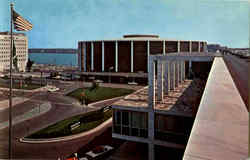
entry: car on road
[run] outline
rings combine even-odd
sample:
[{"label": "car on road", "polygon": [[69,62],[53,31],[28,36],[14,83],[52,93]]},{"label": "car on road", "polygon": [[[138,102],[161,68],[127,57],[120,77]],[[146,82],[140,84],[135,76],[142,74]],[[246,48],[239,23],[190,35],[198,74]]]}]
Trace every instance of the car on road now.
[{"label": "car on road", "polygon": [[54,86],[51,86],[47,85],[46,88],[48,91],[49,92],[54,92],[59,90],[60,89]]}]

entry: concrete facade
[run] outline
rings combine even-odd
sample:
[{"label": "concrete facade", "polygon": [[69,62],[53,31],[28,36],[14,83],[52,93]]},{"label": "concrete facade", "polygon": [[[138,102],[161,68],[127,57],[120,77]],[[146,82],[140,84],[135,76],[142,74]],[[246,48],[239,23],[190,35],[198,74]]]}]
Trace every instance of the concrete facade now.
[{"label": "concrete facade", "polygon": [[[126,103],[122,101],[116,103],[112,106],[115,120],[113,127],[113,137],[130,141],[141,142],[148,144],[148,160],[155,160],[155,146],[161,146],[184,149],[186,145],[181,142],[188,137],[184,128],[182,131],[170,130],[177,126],[178,129],[182,128],[176,124],[182,120],[184,121],[183,126],[190,126],[193,117],[188,113],[173,113],[167,109],[162,111],[161,107],[156,107],[163,103],[169,103],[171,102],[164,99],[164,96],[171,94],[170,97],[178,91],[182,85],[186,83],[185,76],[185,61],[213,61],[214,57],[205,54],[200,54],[201,56],[195,54],[191,56],[189,52],[185,53],[178,53],[180,54],[158,55],[150,55],[149,58],[148,88],[147,93],[143,92],[139,96],[139,91],[132,96],[127,97],[124,101],[131,100],[133,104]],[[145,94],[148,95],[146,103],[142,105],[140,102]],[[123,118],[125,114],[129,114],[128,118]],[[138,102],[134,100],[137,95]],[[116,120],[120,117],[121,122]],[[169,136],[173,138],[164,139]],[[177,134],[171,135],[174,131]],[[126,122],[127,119],[130,122]],[[144,118],[140,117],[143,115]],[[116,124],[118,121],[119,125]]]},{"label": "concrete facade", "polygon": [[[28,59],[28,40],[25,34],[20,34],[14,33],[13,37],[15,46],[16,48],[17,64],[19,71],[24,71],[26,70],[26,66]],[[8,70],[9,70],[10,58],[10,33],[6,32],[0,32],[0,71],[2,72]]]},{"label": "concrete facade", "polygon": [[[121,39],[105,40],[81,41],[78,42],[78,47],[79,67],[82,72],[109,72],[109,68],[111,67],[115,68],[110,72],[134,72],[136,73],[141,72],[148,73],[148,64],[150,55],[163,54],[163,55],[176,52],[184,52],[188,51],[197,52],[204,52],[206,47],[201,47],[201,46],[206,46],[208,42],[202,41],[193,41],[175,40],[163,39],[158,36],[139,35],[131,36],[125,36]],[[101,45],[100,49],[92,49],[98,47],[99,42]]]}]

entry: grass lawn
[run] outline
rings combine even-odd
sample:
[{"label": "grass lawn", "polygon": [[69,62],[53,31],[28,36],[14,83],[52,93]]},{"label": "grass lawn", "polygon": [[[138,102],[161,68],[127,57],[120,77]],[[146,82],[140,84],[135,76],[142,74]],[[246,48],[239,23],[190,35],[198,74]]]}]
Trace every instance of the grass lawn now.
[{"label": "grass lawn", "polygon": [[[109,110],[105,112],[102,111],[104,110],[97,110],[99,111],[94,111],[79,115],[69,118],[52,125],[33,134],[25,138],[35,138],[33,139],[40,138],[54,138],[59,137],[66,136],[79,133],[82,132],[87,131],[96,127],[111,117],[112,117],[112,110]],[[80,126],[77,128],[73,130],[71,130],[69,126],[77,122],[81,122]]]},{"label": "grass lawn", "polygon": [[84,90],[88,103],[90,103],[98,101],[112,98],[122,96],[127,95],[135,91],[130,89],[116,88],[102,87],[98,87],[98,88],[91,90],[91,88],[80,88],[68,94],[67,96],[70,96],[79,100],[80,102],[81,100],[81,94]]}]

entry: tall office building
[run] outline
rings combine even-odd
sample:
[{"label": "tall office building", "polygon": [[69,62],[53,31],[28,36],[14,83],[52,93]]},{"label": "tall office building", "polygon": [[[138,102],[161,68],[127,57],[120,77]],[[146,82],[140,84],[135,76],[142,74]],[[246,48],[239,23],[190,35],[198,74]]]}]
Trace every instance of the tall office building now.
[{"label": "tall office building", "polygon": [[[27,62],[28,60],[28,40],[25,34],[21,33],[14,33],[13,36],[15,47],[16,48],[17,64],[19,71],[25,71]],[[10,40],[11,36],[9,32],[0,32],[0,70],[1,72],[10,70],[9,69],[10,59]]]}]

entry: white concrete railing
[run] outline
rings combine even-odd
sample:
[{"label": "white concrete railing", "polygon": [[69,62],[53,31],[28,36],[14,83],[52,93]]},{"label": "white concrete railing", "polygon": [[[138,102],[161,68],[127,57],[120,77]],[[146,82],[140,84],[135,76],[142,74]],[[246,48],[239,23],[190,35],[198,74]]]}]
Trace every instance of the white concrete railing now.
[{"label": "white concrete railing", "polygon": [[194,159],[198,160],[213,159],[225,159],[230,160],[243,159],[247,159],[248,147],[248,112],[244,103],[228,70],[222,57],[216,57],[213,63],[202,98],[199,107],[196,117],[185,152],[183,159],[186,160]]}]

